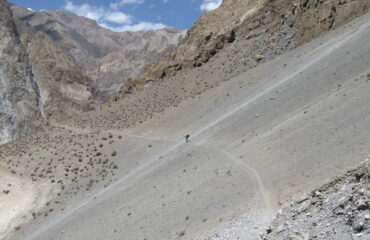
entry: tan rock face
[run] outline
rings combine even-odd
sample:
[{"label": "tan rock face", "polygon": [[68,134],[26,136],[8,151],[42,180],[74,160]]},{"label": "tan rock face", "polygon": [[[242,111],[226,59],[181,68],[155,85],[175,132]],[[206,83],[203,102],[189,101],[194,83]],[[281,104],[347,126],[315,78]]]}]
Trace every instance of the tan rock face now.
[{"label": "tan rock face", "polygon": [[313,39],[317,37],[324,32],[337,27],[345,23],[354,18],[360,14],[367,11],[369,7],[368,1],[334,0],[330,1],[325,1],[321,3],[317,3],[314,1],[301,1],[298,5],[297,3],[297,8],[300,9],[301,13],[298,18],[296,26],[297,32],[296,42],[300,45]]},{"label": "tan rock face", "polygon": [[[297,0],[269,1],[265,0],[253,1],[240,1],[224,0],[221,6],[216,10],[203,14],[195,25],[188,30],[186,37],[172,53],[151,66],[147,67],[143,72],[133,78],[122,89],[120,94],[111,98],[115,100],[124,94],[129,87],[140,86],[148,79],[156,80],[175,76],[180,72],[188,72],[200,67],[216,56],[222,57],[226,59],[239,53],[245,55],[231,64],[236,65],[245,60],[252,62],[255,55],[264,55],[268,60],[295,47],[315,39],[322,34],[343,24],[367,12],[370,7],[370,2],[365,0],[327,0],[323,1],[311,0]],[[244,71],[249,69],[241,66],[238,71]]]},{"label": "tan rock face", "polygon": [[35,129],[43,124],[43,122],[39,89],[37,83],[33,77],[26,53],[22,46],[12,18],[12,14],[5,0],[1,0],[0,3],[0,124],[0,144],[6,143],[14,139],[19,136],[25,135],[30,129]]},{"label": "tan rock face", "polygon": [[87,77],[85,73],[80,68],[74,64],[72,59],[67,55],[46,35],[40,32],[31,35],[27,34],[22,35],[23,44],[26,46],[34,76],[38,83],[43,103],[43,108],[46,118],[51,122],[60,121],[85,111],[90,110],[94,107],[95,103],[99,101],[94,81]]}]

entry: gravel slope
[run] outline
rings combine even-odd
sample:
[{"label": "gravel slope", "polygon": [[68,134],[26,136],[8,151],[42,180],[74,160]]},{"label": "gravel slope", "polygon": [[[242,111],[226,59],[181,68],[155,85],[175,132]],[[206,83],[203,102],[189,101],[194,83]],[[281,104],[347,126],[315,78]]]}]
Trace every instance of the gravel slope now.
[{"label": "gravel slope", "polygon": [[[361,162],[369,153],[370,126],[368,119],[370,113],[369,76],[369,13],[345,26],[271,61],[183,102],[176,107],[172,107],[144,122],[124,129],[101,130],[75,128],[74,123],[33,136],[34,146],[26,139],[2,148],[13,161],[8,167],[19,174],[28,171],[14,164],[28,156],[30,151],[40,151],[43,157],[34,156],[33,164],[41,163],[43,158],[52,158],[53,154],[73,154],[78,158],[71,157],[57,162],[59,168],[74,169],[74,163],[83,168],[91,159],[94,166],[89,167],[82,173],[73,171],[65,176],[59,171],[49,173],[45,171],[46,179],[36,177],[35,184],[45,181],[59,189],[59,185],[48,182],[54,179],[63,181],[65,189],[59,191],[63,196],[55,196],[54,201],[65,200],[45,217],[39,217],[18,229],[10,239],[194,239],[238,216],[249,216],[249,222],[239,234],[245,239],[255,239],[277,209],[279,201],[285,201],[311,190],[344,170]],[[113,121],[111,113],[130,106],[130,101],[122,101],[102,109],[98,114],[104,114],[109,121]],[[100,172],[107,172],[103,180],[86,189],[89,179],[81,176],[101,177]],[[104,156],[118,168],[112,169],[106,165],[97,163],[100,156]],[[22,141],[27,144],[23,146],[24,155],[18,156],[16,149],[22,145]],[[190,133],[190,143],[185,143],[183,136]],[[99,149],[100,155],[92,154],[94,148]],[[67,152],[72,145],[75,152]],[[43,150],[40,146],[49,146]],[[82,162],[76,163],[80,157]],[[49,136],[48,140],[42,136]]]}]

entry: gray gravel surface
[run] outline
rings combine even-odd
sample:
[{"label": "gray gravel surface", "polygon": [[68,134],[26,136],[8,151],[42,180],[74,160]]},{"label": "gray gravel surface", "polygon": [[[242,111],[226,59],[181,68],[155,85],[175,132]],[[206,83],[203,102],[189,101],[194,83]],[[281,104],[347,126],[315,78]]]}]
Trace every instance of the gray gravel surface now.
[{"label": "gray gravel surface", "polygon": [[[364,160],[369,153],[370,125],[368,118],[370,114],[369,75],[370,26],[368,14],[351,23],[271,61],[265,63],[211,89],[183,102],[140,124],[121,130],[115,130],[113,143],[104,143],[103,150],[110,156],[114,149],[118,154],[109,158],[118,168],[111,183],[103,187],[96,186],[88,192],[77,192],[76,201],[63,201],[64,211],[55,211],[43,218],[25,224],[8,239],[46,240],[83,239],[95,240],[108,239],[116,240],[129,239],[194,239],[241,216],[246,216],[247,221],[222,239],[258,239],[259,228],[268,224],[270,213],[278,210],[278,201],[287,201],[317,187],[344,170]],[[114,107],[121,107],[118,102],[103,111],[107,119],[111,116],[109,111],[119,111]],[[190,134],[190,143],[185,143],[185,134]],[[55,152],[61,152],[62,145],[57,145]],[[82,138],[78,142],[85,146],[86,140]],[[71,127],[71,131],[83,131]],[[13,162],[20,157],[14,156]]]}]

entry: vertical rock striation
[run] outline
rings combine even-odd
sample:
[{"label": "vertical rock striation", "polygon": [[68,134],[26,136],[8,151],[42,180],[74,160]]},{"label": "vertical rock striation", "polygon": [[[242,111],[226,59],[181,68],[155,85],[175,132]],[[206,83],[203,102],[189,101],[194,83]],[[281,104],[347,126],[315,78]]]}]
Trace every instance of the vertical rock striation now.
[{"label": "vertical rock striation", "polygon": [[0,0],[0,144],[6,143],[14,139],[18,136],[25,135],[29,129],[35,129],[44,123],[41,112],[41,102],[40,95],[37,83],[34,81],[26,53],[22,46],[14,23],[12,14],[9,8],[6,0]]}]

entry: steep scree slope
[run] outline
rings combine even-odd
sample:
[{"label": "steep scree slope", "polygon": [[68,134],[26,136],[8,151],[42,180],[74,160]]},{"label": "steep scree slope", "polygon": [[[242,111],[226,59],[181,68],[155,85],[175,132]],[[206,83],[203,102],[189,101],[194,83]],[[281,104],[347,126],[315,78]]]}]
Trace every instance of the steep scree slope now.
[{"label": "steep scree slope", "polygon": [[[190,97],[195,97],[206,90],[217,86],[222,82],[227,80],[278,56],[316,37],[341,25],[350,20],[367,12],[370,6],[369,1],[333,0],[320,1],[308,0],[297,1],[287,0],[277,1],[224,1],[220,8],[202,15],[200,19],[187,33],[186,37],[173,52],[156,63],[144,69],[143,72],[129,80],[122,88],[120,93],[111,97],[108,106],[118,106],[122,103],[114,103],[122,98],[127,107],[109,111],[109,119],[106,114],[98,111],[73,120],[75,125],[81,127],[103,127],[108,128],[115,127],[120,128],[147,119],[171,106],[176,106],[181,102]],[[94,118],[94,122],[87,120]]]},{"label": "steep scree slope", "polygon": [[[140,124],[132,125],[126,129],[112,129],[141,119],[139,108],[134,113],[132,104],[139,101],[146,88],[138,94],[129,94],[125,100],[102,106],[101,110],[82,115],[86,126],[95,128],[77,128],[73,123],[43,131],[0,147],[1,162],[14,177],[38,184],[45,184],[55,190],[54,198],[41,209],[21,212],[29,222],[15,229],[8,239],[104,239],[107,235],[111,239],[174,239],[196,239],[204,233],[242,214],[248,217],[247,225],[243,227],[239,239],[246,235],[255,240],[278,201],[285,201],[310,190],[350,166],[354,165],[368,156],[370,127],[367,117],[370,111],[369,98],[369,21],[370,15],[366,14],[350,23],[292,51],[257,67],[183,102],[176,107],[172,107]],[[106,131],[100,128],[95,117],[98,113],[106,117],[106,123],[114,122],[118,123]],[[13,196],[15,185],[6,188],[10,193],[0,195],[5,201]],[[120,114],[123,110],[132,111],[129,118]],[[191,134],[190,142],[186,143],[183,135]]]}]

